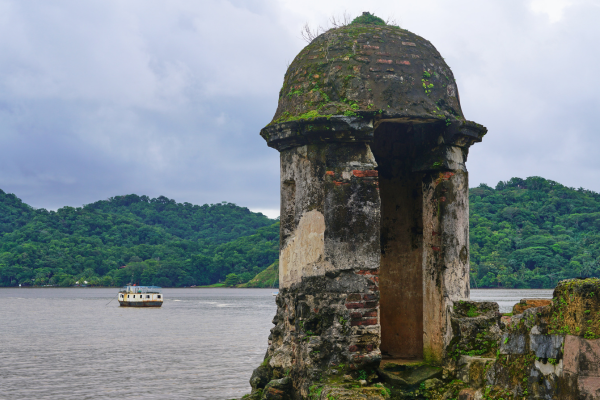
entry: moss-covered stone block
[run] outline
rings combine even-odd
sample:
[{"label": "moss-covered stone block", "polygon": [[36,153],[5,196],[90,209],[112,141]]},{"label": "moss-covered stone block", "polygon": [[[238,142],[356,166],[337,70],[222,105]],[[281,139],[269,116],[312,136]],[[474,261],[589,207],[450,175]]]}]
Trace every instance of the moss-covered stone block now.
[{"label": "moss-covered stone block", "polygon": [[552,299],[521,299],[519,303],[515,304],[513,308],[512,314],[515,315],[523,313],[526,309],[546,306],[552,303]]},{"label": "moss-covered stone block", "polygon": [[600,338],[600,279],[596,278],[589,278],[587,279],[573,279],[562,281],[558,284],[554,291],[553,301],[550,310],[549,333],[568,335],[581,336],[587,339],[593,339]]},{"label": "moss-covered stone block", "polygon": [[454,304],[454,312],[451,319],[453,334],[453,338],[447,349],[447,357],[449,361],[457,362],[462,355],[475,356],[489,356],[495,354],[501,336],[499,307],[497,303],[489,302],[459,301]]},{"label": "moss-covered stone block", "polygon": [[442,378],[442,368],[418,362],[412,363],[405,363],[401,364],[397,363],[389,362],[380,367],[377,372],[382,380],[392,386],[405,389],[417,388],[421,383],[434,378]]},{"label": "moss-covered stone block", "polygon": [[458,378],[473,388],[480,388],[486,385],[488,380],[488,372],[496,360],[495,358],[471,356],[461,356],[461,357],[458,363],[457,376]]}]

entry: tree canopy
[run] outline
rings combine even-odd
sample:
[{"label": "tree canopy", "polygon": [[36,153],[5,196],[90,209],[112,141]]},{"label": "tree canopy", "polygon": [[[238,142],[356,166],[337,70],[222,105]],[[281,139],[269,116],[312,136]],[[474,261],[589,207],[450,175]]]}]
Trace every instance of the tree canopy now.
[{"label": "tree canopy", "polygon": [[172,286],[206,285],[224,280],[229,273],[236,273],[241,281],[246,283],[278,258],[279,223],[263,215],[227,202],[201,206],[177,202],[162,196],[154,199],[135,195],[120,196],[90,204],[80,208],[64,207],[56,211],[36,210],[26,205],[14,196],[0,191],[0,227],[2,234],[0,238],[0,286],[31,285],[55,285],[68,286],[86,281],[91,285],[117,286],[132,282],[145,285]]},{"label": "tree canopy", "polygon": [[553,288],[560,279],[579,277],[600,277],[600,194],[581,188],[577,189],[566,187],[556,182],[539,177],[530,177],[526,179],[514,178],[505,182],[499,182],[494,189],[484,184],[470,190],[470,247],[472,287],[543,288]]},{"label": "tree canopy", "polygon": [[[86,281],[92,285],[117,286],[129,283],[164,286],[208,285],[225,281],[226,285],[246,284],[251,287],[276,285],[279,235],[279,221],[227,202],[201,206],[177,202],[162,196],[157,198],[134,195],[118,196],[78,208],[64,207],[56,211],[32,208],[13,195],[0,191],[0,286],[33,285],[53,285],[68,286]],[[483,184],[470,190],[470,251],[472,287],[550,288],[563,278],[600,276],[600,194],[588,190],[570,188],[540,177],[531,177],[526,179],[516,178],[497,184],[495,188]]]}]

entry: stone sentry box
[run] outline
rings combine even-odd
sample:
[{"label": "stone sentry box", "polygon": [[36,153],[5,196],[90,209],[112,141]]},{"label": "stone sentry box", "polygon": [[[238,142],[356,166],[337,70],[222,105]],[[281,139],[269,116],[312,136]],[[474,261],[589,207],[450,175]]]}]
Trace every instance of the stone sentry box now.
[{"label": "stone sentry box", "polygon": [[399,27],[353,24],[323,33],[300,52],[288,68],[273,121],[260,132],[267,144],[281,152],[281,216],[278,308],[265,361],[250,381],[254,389],[264,387],[269,380],[289,376],[298,395],[308,397],[311,384],[329,369],[369,370],[378,366],[382,358],[422,360],[440,365],[451,338],[450,316],[454,302],[469,297],[468,175],[465,164],[469,148],[486,133],[485,127],[464,119],[453,74],[431,42]]}]

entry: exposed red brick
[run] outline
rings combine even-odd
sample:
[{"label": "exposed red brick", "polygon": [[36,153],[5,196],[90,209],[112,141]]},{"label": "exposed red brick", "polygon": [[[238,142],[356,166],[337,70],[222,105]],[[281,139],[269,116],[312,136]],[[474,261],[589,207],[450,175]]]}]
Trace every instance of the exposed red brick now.
[{"label": "exposed red brick", "polygon": [[416,44],[412,42],[402,42],[402,45],[411,46],[416,46]]},{"label": "exposed red brick", "polygon": [[361,303],[346,303],[345,305],[347,309],[355,309],[364,308],[365,306],[365,304]]},{"label": "exposed red brick", "polygon": [[360,270],[356,272],[356,274],[365,275],[379,275],[379,269],[371,269],[369,270]]},{"label": "exposed red brick", "polygon": [[440,199],[440,201],[445,202],[446,201],[446,197],[442,196]]},{"label": "exposed red brick", "polygon": [[373,351],[373,345],[371,344],[367,345],[366,344],[365,349],[368,353],[369,352]]},{"label": "exposed red brick", "polygon": [[378,58],[377,63],[384,64],[392,64],[393,61],[391,60],[379,59]]},{"label": "exposed red brick", "polygon": [[357,61],[368,62],[371,60],[367,57],[357,57],[355,58]]},{"label": "exposed red brick", "polygon": [[369,278],[372,282],[377,283],[379,283],[379,278],[378,276],[374,276]]},{"label": "exposed red brick", "polygon": [[410,65],[410,62],[405,60],[396,60],[396,64],[409,65]]},{"label": "exposed red brick", "polygon": [[552,299],[522,299],[521,301],[513,306],[513,315],[517,315],[523,313],[525,310],[530,308],[546,306],[552,303]]},{"label": "exposed red brick", "polygon": [[432,246],[432,250],[436,251],[440,251],[441,249],[440,248],[436,246]]},{"label": "exposed red brick", "polygon": [[372,302],[366,302],[362,308],[376,308],[378,306],[378,302],[376,301]]},{"label": "exposed red brick", "polygon": [[349,302],[353,302],[360,301],[361,299],[361,294],[355,293],[356,294],[351,294],[347,296],[346,301]]},{"label": "exposed red brick", "polygon": [[376,170],[353,170],[353,175],[359,177],[377,177],[378,175],[378,171]]},{"label": "exposed red brick", "polygon": [[364,326],[377,325],[377,319],[367,319],[365,320],[356,320],[351,321],[351,326]]},{"label": "exposed red brick", "polygon": [[362,318],[363,315],[359,312],[354,312],[350,314],[350,317],[354,319],[361,318]]},{"label": "exposed red brick", "polygon": [[362,48],[365,49],[375,49],[375,50],[379,49],[379,46],[369,45],[363,45]]},{"label": "exposed red brick", "polygon": [[334,184],[337,186],[343,185],[347,185],[349,184],[348,182],[334,181]]},{"label": "exposed red brick", "polygon": [[364,296],[363,294],[363,299],[366,300],[377,300],[378,298],[379,297],[373,294],[365,294]]},{"label": "exposed red brick", "polygon": [[390,56],[390,53],[386,52],[378,52],[375,54],[382,56]]},{"label": "exposed red brick", "polygon": [[333,171],[326,171],[326,175],[333,176],[335,175],[335,172]]},{"label": "exposed red brick", "polygon": [[352,346],[349,346],[348,350],[350,351],[348,352],[355,352],[359,351],[359,350],[358,346],[354,345],[350,345]]},{"label": "exposed red brick", "polygon": [[377,311],[369,311],[371,312],[366,312],[363,314],[361,315],[364,317],[377,317],[378,314]]}]

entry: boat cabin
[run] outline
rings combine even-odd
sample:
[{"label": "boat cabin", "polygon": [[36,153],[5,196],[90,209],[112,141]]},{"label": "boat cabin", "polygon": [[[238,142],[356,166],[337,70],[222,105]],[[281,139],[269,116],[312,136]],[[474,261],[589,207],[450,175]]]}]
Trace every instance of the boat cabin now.
[{"label": "boat cabin", "polygon": [[121,289],[118,295],[118,299],[121,306],[142,307],[160,307],[163,302],[162,288],[155,286],[141,286],[127,285]]}]

